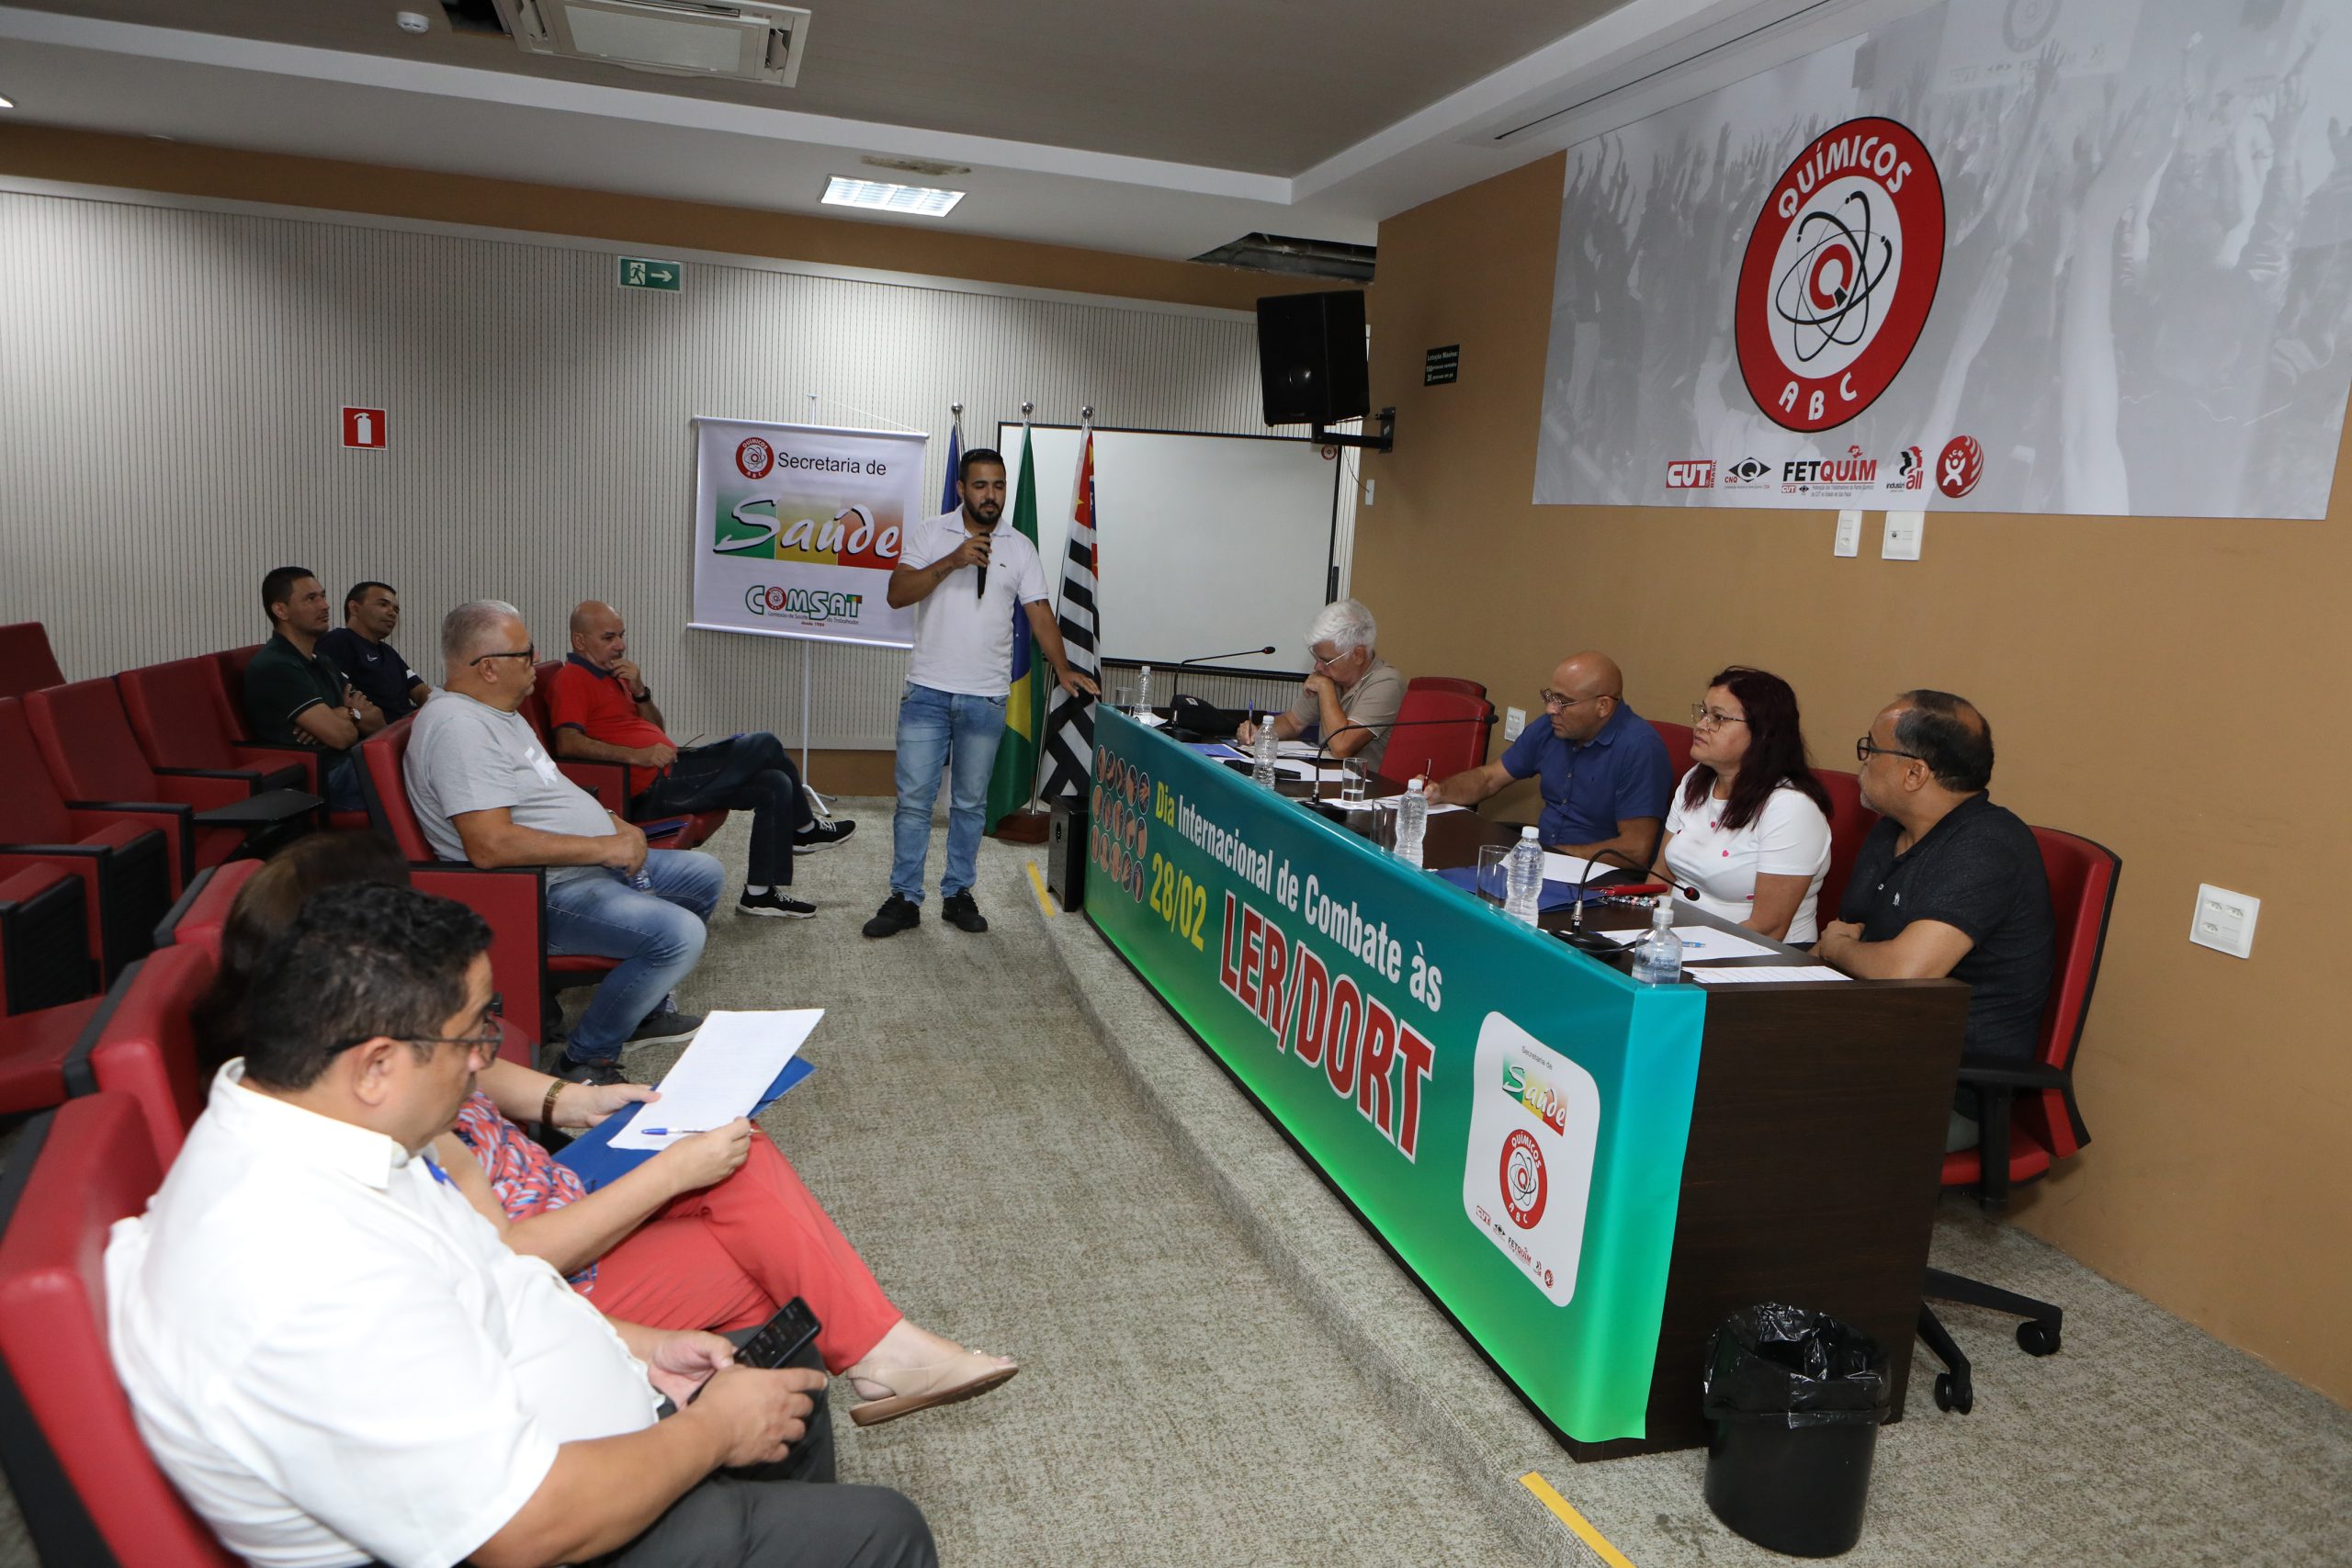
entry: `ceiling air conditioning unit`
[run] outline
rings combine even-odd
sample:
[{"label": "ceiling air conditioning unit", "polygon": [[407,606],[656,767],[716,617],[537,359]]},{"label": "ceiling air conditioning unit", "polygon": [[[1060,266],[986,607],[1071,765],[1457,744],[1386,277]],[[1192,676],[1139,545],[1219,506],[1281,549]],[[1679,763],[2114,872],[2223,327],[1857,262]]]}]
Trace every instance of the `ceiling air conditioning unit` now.
[{"label": "ceiling air conditioning unit", "polygon": [[526,52],[593,61],[668,74],[791,86],[797,83],[812,14],[805,8],[757,0],[495,0],[497,10],[519,47]]}]

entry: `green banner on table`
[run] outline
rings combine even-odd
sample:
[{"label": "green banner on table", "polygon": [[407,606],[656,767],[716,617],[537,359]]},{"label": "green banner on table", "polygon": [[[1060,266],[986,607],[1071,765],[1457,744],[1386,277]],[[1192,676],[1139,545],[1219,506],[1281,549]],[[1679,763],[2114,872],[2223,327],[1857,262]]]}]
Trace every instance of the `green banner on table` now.
[{"label": "green banner on table", "polygon": [[1296,1140],[1534,1404],[1567,1437],[1589,1442],[1644,1436],[1698,1062],[1705,997],[1695,987],[1645,988],[1284,798],[1103,706],[1097,710],[1085,913]]}]

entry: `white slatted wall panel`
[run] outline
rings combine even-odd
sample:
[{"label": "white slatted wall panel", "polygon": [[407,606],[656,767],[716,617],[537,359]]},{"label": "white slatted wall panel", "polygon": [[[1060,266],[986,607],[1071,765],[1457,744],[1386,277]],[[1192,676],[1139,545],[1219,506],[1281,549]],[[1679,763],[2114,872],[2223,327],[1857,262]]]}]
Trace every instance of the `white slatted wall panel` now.
[{"label": "white slatted wall panel", "polygon": [[[813,657],[812,743],[820,747],[888,747],[905,659],[897,652],[686,631],[693,415],[808,421],[812,390],[822,423],[915,425],[933,433],[925,497],[940,494],[951,401],[982,440],[1029,399],[1041,420],[1071,421],[1090,402],[1106,425],[1261,433],[1253,328],[1247,319],[690,263],[682,294],[618,290],[612,251],[117,201],[0,191],[0,620],[45,620],[70,679],[258,639],[260,574],[288,561],[317,570],[336,604],[351,581],[378,577],[401,589],[405,617],[398,645],[437,682],[436,623],[451,604],[483,595],[516,602],[543,649],[562,650],[568,609],[582,596],[612,597],[628,615],[635,651],[678,735],[765,728],[798,742],[802,648]],[[389,450],[343,450],[337,412],[344,404],[388,408]]]}]

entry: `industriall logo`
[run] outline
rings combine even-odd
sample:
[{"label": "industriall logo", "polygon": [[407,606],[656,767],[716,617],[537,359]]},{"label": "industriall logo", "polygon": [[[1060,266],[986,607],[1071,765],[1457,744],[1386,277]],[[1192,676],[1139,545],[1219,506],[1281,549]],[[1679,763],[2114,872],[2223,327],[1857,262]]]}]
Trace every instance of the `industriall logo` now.
[{"label": "industriall logo", "polygon": [[1944,200],[1938,171],[1926,147],[1909,129],[1892,119],[1862,117],[1822,132],[1781,174],[1754,220],[1736,296],[1735,338],[1743,378],[1758,409],[1784,429],[1811,433],[1833,428],[1858,417],[1891,387],[1917,344],[1937,293],[1946,241]]}]

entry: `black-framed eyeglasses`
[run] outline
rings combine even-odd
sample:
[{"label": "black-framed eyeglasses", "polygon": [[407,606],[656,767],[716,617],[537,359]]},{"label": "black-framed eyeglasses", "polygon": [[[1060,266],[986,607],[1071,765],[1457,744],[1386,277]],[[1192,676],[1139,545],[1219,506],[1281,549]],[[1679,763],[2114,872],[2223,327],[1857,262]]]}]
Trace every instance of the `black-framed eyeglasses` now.
[{"label": "black-framed eyeglasses", "polygon": [[1888,755],[1912,760],[1925,761],[1919,754],[1905,750],[1877,747],[1866,735],[1857,740],[1855,750],[1858,762],[1866,763],[1871,755]]},{"label": "black-framed eyeglasses", "polygon": [[1694,727],[1718,728],[1729,724],[1748,722],[1741,716],[1732,715],[1710,708],[1702,703],[1693,703],[1690,709]]},{"label": "black-framed eyeglasses", "polygon": [[501,651],[483,654],[467,661],[469,665],[477,665],[488,660],[512,658],[520,659],[529,661],[536,660],[536,645],[527,645],[523,650]]},{"label": "black-framed eyeglasses", "polygon": [[[493,991],[482,1010],[481,1021],[491,1027],[491,1033],[478,1036],[398,1036],[406,1043],[458,1044],[473,1049],[496,1049],[503,1042],[503,1032],[498,1026],[503,1020],[503,995]],[[379,1036],[371,1034],[341,1042],[331,1047],[330,1055],[336,1054]]]}]

